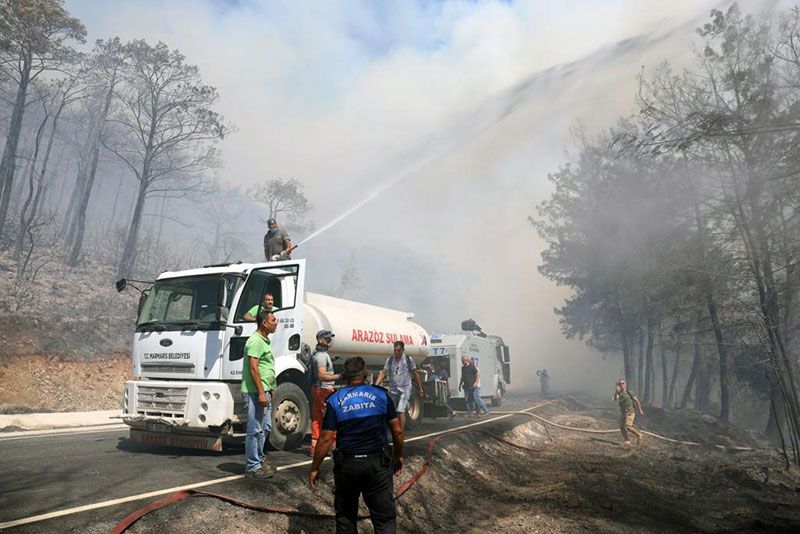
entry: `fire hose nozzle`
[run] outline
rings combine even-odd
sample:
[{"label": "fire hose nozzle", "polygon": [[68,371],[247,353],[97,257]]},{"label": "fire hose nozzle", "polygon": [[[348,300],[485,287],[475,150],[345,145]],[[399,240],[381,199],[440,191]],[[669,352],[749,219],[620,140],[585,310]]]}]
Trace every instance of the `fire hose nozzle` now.
[{"label": "fire hose nozzle", "polygon": [[278,254],[273,255],[270,259],[273,261],[282,261],[290,259],[290,255],[293,250],[297,248],[298,244],[289,249],[285,250]]}]

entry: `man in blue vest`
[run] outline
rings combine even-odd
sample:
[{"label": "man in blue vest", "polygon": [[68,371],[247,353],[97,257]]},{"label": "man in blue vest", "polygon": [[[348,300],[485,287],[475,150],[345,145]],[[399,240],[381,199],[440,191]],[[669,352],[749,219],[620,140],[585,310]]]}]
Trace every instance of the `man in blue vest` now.
[{"label": "man in blue vest", "polygon": [[[316,489],[320,466],[327,454],[335,435],[337,446],[334,456],[334,466],[336,530],[337,534],[357,532],[358,502],[362,493],[376,534],[396,533],[396,511],[393,496],[393,476],[401,473],[403,462],[402,452],[404,439],[403,430],[393,403],[385,389],[365,383],[367,373],[365,361],[360,357],[348,358],[344,365],[347,386],[327,397],[321,435],[316,448],[309,479],[312,490]],[[387,425],[392,434],[393,448],[388,447]]]}]

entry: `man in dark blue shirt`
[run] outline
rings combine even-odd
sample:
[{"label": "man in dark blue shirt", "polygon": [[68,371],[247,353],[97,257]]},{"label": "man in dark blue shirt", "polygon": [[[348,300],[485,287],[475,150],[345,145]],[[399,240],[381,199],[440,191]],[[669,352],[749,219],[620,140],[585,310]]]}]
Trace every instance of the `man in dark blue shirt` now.
[{"label": "man in dark blue shirt", "polygon": [[[394,404],[385,389],[364,383],[367,374],[365,361],[360,357],[348,358],[344,365],[347,386],[330,395],[327,399],[321,434],[315,452],[310,474],[310,486],[314,491],[319,474],[319,467],[327,454],[335,435],[337,446],[334,457],[336,533],[357,533],[358,500],[361,493],[369,510],[375,534],[396,533],[396,512],[393,497],[393,486],[392,473],[396,475],[401,472],[403,463],[402,452],[404,436]],[[387,427],[391,430],[393,446],[391,454],[388,449]]]}]

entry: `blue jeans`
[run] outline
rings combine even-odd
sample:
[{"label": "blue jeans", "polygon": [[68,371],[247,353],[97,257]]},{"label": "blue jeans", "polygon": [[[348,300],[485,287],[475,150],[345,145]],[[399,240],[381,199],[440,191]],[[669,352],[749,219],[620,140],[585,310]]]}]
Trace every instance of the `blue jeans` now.
[{"label": "blue jeans", "polygon": [[476,406],[476,412],[480,411],[485,414],[490,412],[482,399],[480,393],[480,387],[473,388],[474,402]]},{"label": "blue jeans", "polygon": [[264,448],[266,437],[271,428],[271,410],[272,406],[270,398],[270,404],[265,408],[260,405],[258,401],[258,393],[243,393],[243,397],[247,411],[247,432],[245,444],[246,466],[246,471],[251,471],[260,468],[264,457]]},{"label": "blue jeans", "polygon": [[474,397],[473,388],[464,388],[465,398],[465,406],[467,414],[470,415],[472,414],[474,407]]}]

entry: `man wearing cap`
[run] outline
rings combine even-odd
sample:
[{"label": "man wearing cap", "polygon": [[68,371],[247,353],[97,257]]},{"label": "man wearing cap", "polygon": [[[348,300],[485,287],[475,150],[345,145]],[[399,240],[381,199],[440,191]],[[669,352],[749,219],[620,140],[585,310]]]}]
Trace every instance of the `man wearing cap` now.
[{"label": "man wearing cap", "polygon": [[275,218],[271,218],[267,220],[268,230],[264,237],[264,251],[267,261],[272,261],[273,256],[278,255],[287,250],[287,260],[288,258],[288,251],[292,248],[291,241],[286,231],[279,229],[277,222]]},{"label": "man wearing cap", "polygon": [[335,334],[328,330],[324,329],[317,332],[316,337],[317,342],[316,349],[310,360],[310,365],[314,366],[316,378],[311,388],[312,398],[312,412],[311,453],[312,457],[315,452],[325,411],[326,400],[334,391],[334,382],[340,379],[341,375],[333,373],[333,364],[328,352]]}]

